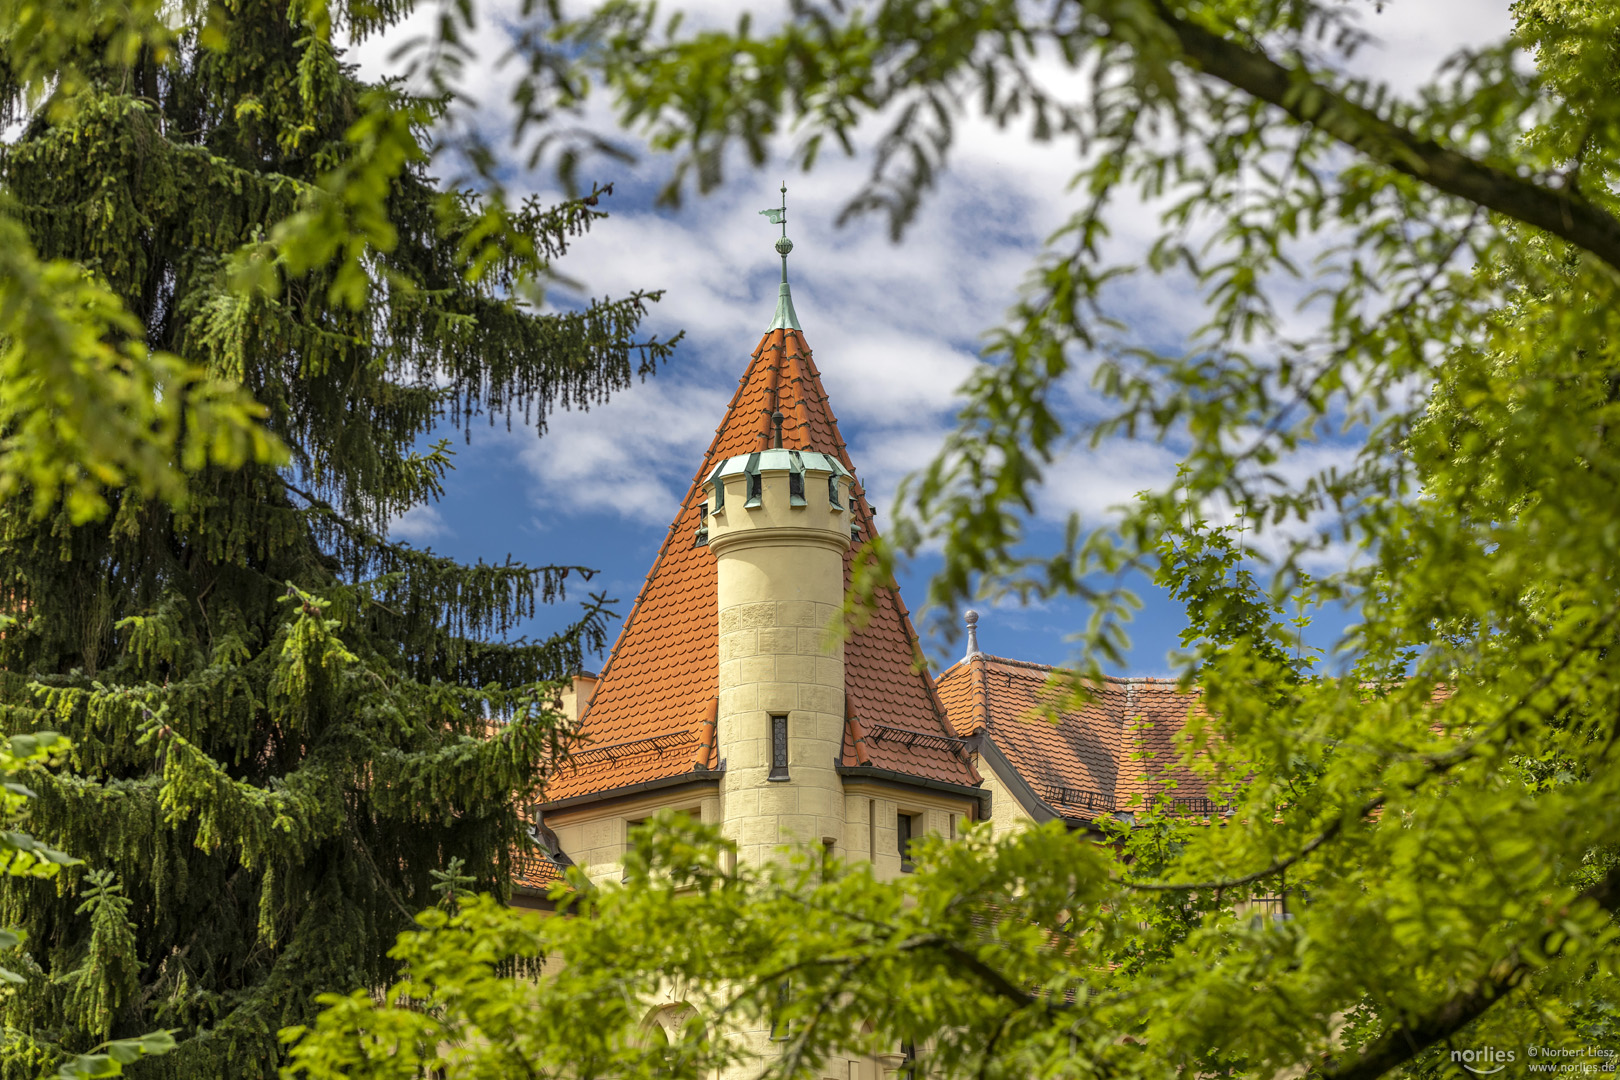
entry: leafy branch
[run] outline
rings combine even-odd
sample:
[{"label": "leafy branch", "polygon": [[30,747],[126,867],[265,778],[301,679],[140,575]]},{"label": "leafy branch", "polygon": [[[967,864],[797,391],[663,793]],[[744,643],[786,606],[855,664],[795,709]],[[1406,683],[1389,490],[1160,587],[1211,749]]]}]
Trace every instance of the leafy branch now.
[{"label": "leafy branch", "polygon": [[1321,131],[1368,158],[1445,192],[1545,231],[1590,252],[1620,272],[1620,219],[1583,197],[1571,184],[1552,188],[1427,139],[1336,92],[1301,67],[1288,67],[1176,13],[1165,0],[1152,0],[1157,14],[1178,42],[1184,56],[1199,69]]},{"label": "leafy branch", "polygon": [[[1432,1046],[1459,1032],[1491,1010],[1524,983],[1525,979],[1549,957],[1555,957],[1570,936],[1569,928],[1560,924],[1547,928],[1530,948],[1515,947],[1491,963],[1483,976],[1473,980],[1466,990],[1447,998],[1426,1013],[1399,1021],[1347,1061],[1330,1060],[1304,1075],[1321,1080],[1375,1080]],[[1576,895],[1575,905],[1592,905],[1610,918],[1620,912],[1620,864],[1615,866],[1598,882]]]}]

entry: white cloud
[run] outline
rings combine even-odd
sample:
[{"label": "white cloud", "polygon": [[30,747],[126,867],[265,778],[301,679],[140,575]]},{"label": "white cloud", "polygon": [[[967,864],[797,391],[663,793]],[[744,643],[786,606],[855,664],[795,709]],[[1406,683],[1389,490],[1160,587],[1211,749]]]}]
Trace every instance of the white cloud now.
[{"label": "white cloud", "polygon": [[388,532],[390,537],[418,544],[455,535],[454,531],[437,508],[428,504],[423,504],[411,508],[402,515],[390,522]]},{"label": "white cloud", "polygon": [[1078,512],[1086,526],[1098,526],[1118,519],[1118,510],[1133,503],[1138,492],[1145,490],[1164,490],[1173,483],[1179,456],[1173,449],[1158,443],[1117,439],[1093,449],[1077,447],[1061,457],[1048,469],[1038,509],[1042,517],[1054,521],[1065,520],[1070,512]]},{"label": "white cloud", "polygon": [[643,524],[668,524],[700,462],[727,400],[714,388],[658,378],[587,412],[554,413],[544,440],[522,430],[501,437],[534,480],[533,499],[552,513],[614,515]]},{"label": "white cloud", "polygon": [[[886,509],[901,476],[929,460],[947,430],[984,332],[1002,320],[1047,236],[1080,204],[1066,186],[1080,163],[1071,143],[1034,144],[1021,123],[1005,131],[980,117],[960,121],[951,166],[900,247],[887,242],[886,222],[870,217],[839,231],[831,223],[865,177],[870,157],[825,156],[813,175],[789,174],[789,232],[797,244],[791,263],[796,305],[865,483]],[[775,202],[783,155],[757,173],[735,163],[725,186],[674,215],[650,207],[650,194],[669,166],[644,148],[638,166],[588,170],[586,175],[622,181],[609,218],[576,244],[561,268],[597,296],[649,287],[667,289],[648,326],[661,333],[684,327],[690,335],[669,371],[586,416],[557,414],[545,439],[514,449],[535,481],[532,496],[553,514],[609,511],[637,523],[668,522],[772,308],[778,263],[770,249],[772,231],[755,212]],[[1363,19],[1377,40],[1348,63],[1357,71],[1411,87],[1456,47],[1499,38],[1508,28],[1506,5],[1498,0],[1403,0]],[[1052,467],[1041,503],[1042,517],[1059,518],[1076,509],[1095,522],[1143,488],[1165,486],[1173,478],[1177,453],[1165,445],[1117,440],[1096,449],[1075,449]],[[1188,280],[1145,276],[1124,286],[1112,302],[1135,338],[1173,349],[1205,317]],[[507,49],[501,18],[489,16],[477,32],[474,48],[491,62],[468,74],[481,118],[495,131],[510,118],[509,93],[518,68],[493,64]],[[676,5],[692,14],[691,26],[730,26],[747,9],[761,28],[785,18],[787,5],[710,0]],[[1122,204],[1109,246],[1124,259],[1141,252],[1157,230],[1158,206]],[[1071,417],[1095,417],[1106,408],[1086,380],[1090,365],[1083,361],[1064,391]],[[382,70],[392,44],[424,23],[356,51],[368,71]],[[612,128],[612,105],[600,94],[588,104],[585,122],[603,131]],[[1079,81],[1046,58],[1037,66],[1067,93],[1080,93]],[[512,179],[518,189],[548,190],[549,176]],[[869,122],[858,134],[868,148],[880,126]],[[1289,330],[1310,318],[1289,314]]]}]

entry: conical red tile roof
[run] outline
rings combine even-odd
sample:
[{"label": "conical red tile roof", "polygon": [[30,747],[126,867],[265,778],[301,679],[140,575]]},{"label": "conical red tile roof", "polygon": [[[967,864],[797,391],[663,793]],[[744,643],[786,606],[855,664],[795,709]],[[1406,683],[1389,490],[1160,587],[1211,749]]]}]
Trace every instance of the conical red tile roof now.
[{"label": "conical red tile roof", "polygon": [[[718,676],[717,570],[710,549],[694,544],[703,501],[702,480],[726,457],[768,449],[772,436],[772,413],[783,412],[783,446],[832,454],[855,473],[809,348],[797,329],[774,329],[763,336],[704,457],[617,640],[578,731],[573,757],[546,786],[548,803],[719,767],[713,725]],[[915,631],[896,587],[880,591],[872,618],[845,643],[846,709],[854,719],[846,733],[843,764],[869,766],[932,780],[972,786],[980,780],[948,723],[929,675],[913,663],[919,653]],[[873,535],[873,518],[857,479],[854,515],[862,537]],[[847,585],[853,550],[844,557]]]}]

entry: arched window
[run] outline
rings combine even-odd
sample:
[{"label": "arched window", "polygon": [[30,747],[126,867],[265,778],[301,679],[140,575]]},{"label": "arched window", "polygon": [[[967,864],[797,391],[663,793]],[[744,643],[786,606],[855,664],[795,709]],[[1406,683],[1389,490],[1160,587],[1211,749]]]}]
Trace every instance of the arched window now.
[{"label": "arched window", "polygon": [[893,1043],[886,1049],[876,1041],[872,1021],[867,1021],[862,1024],[856,1044],[839,1053],[833,1055],[834,1059],[843,1058],[843,1064],[836,1067],[836,1075],[842,1080],[847,1075],[848,1080],[883,1080],[894,1075],[904,1062],[900,1053],[891,1052]]},{"label": "arched window", "polygon": [[643,1020],[642,1026],[651,1045],[667,1046],[690,1038],[700,1038],[703,1033],[701,1021],[696,1010],[687,1003],[679,1002],[657,1007],[651,1010]]}]

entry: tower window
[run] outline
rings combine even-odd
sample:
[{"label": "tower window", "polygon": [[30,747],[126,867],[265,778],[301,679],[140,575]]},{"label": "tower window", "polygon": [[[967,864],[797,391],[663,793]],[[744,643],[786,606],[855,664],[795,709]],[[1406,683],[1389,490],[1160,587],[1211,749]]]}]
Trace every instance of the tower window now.
[{"label": "tower window", "polygon": [[802,506],[806,505],[804,493],[804,473],[795,470],[789,474],[790,506]]},{"label": "tower window", "polygon": [[789,779],[788,766],[788,717],[784,714],[770,716],[771,732],[771,768],[767,779],[775,781],[784,781]]},{"label": "tower window", "polygon": [[695,535],[694,546],[703,546],[708,543],[709,537],[708,516],[709,518],[708,504],[706,501],[700,504],[700,522]]},{"label": "tower window", "polygon": [[770,1037],[773,1042],[788,1042],[792,1037],[789,1024],[781,1018],[781,1014],[786,1010],[791,1003],[792,997],[791,985],[785,978],[779,985],[777,991],[777,1015],[772,1019]]},{"label": "tower window", "polygon": [[634,846],[634,832],[646,824],[646,819],[625,819],[625,857],[622,861],[622,868],[621,883],[628,883],[630,879],[628,860],[629,851]]},{"label": "tower window", "polygon": [[898,850],[901,862],[901,868],[903,872],[911,872],[914,868],[911,851],[915,822],[913,816],[905,813],[898,813],[897,818],[897,830]]},{"label": "tower window", "polygon": [[745,503],[745,508],[756,508],[762,506],[762,497],[763,491],[762,478],[759,472],[760,453],[756,452],[750,455],[744,468],[747,497]]},{"label": "tower window", "polygon": [[836,475],[829,475],[827,479],[828,489],[828,497],[830,506],[834,508],[842,508],[842,504],[839,499],[837,477]]}]

